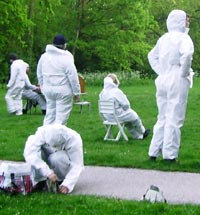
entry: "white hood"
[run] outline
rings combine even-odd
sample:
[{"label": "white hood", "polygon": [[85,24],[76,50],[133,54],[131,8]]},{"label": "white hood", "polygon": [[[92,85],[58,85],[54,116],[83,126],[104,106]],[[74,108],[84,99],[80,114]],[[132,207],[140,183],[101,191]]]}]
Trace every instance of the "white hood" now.
[{"label": "white hood", "polygon": [[48,125],[45,127],[44,134],[44,138],[47,144],[52,147],[57,148],[61,148],[66,141],[64,137],[65,136],[63,136],[66,131],[63,130],[63,126],[58,124],[54,124],[52,125]]},{"label": "white hood", "polygon": [[172,31],[185,32],[186,30],[186,13],[184,11],[180,10],[173,10],[173,12],[172,10],[168,16],[167,21],[167,28],[169,32]]},{"label": "white hood", "polygon": [[104,88],[105,90],[115,88],[119,87],[113,82],[112,78],[108,77],[104,78]]}]

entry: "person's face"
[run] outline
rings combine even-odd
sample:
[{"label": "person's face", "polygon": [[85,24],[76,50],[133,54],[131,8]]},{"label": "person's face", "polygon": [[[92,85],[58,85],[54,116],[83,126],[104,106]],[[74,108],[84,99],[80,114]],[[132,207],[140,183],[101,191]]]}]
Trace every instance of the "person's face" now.
[{"label": "person's face", "polygon": [[186,19],[186,28],[189,28],[190,22],[190,18],[187,14]]},{"label": "person's face", "polygon": [[118,85],[118,82],[116,78],[114,76],[113,81],[116,85]]},{"label": "person's face", "polygon": [[66,50],[67,46],[67,44],[65,42],[63,49]]},{"label": "person's face", "polygon": [[28,73],[30,69],[31,68],[27,67],[26,72]]},{"label": "person's face", "polygon": [[119,81],[116,75],[111,75],[110,77],[112,78],[114,85],[115,83],[118,87],[119,85]]},{"label": "person's face", "polygon": [[113,81],[113,83],[117,84],[117,81],[115,76],[114,75],[110,75],[107,77],[110,77]]}]

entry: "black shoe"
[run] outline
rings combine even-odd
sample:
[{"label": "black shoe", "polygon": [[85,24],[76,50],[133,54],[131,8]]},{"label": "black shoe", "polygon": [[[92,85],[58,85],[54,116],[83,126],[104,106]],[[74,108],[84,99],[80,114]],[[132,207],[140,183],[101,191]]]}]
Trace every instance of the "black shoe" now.
[{"label": "black shoe", "polygon": [[44,191],[48,190],[46,188],[46,180],[42,181],[41,181],[36,184],[33,188],[32,192]]},{"label": "black shoe", "polygon": [[174,159],[164,159],[164,161],[171,163],[177,162],[176,161],[175,157]]},{"label": "black shoe", "polygon": [[144,139],[149,135],[150,131],[150,129],[145,129],[145,131],[143,135],[143,139]]},{"label": "black shoe", "polygon": [[156,161],[157,157],[153,156],[150,156],[149,159],[153,161]]},{"label": "black shoe", "polygon": [[27,111],[29,110],[24,109],[22,110],[23,114],[27,114]]}]

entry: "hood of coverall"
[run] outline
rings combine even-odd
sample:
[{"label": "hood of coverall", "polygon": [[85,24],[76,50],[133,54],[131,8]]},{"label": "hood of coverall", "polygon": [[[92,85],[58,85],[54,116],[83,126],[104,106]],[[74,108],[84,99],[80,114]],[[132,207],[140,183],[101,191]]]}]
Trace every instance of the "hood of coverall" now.
[{"label": "hood of coverall", "polygon": [[172,10],[168,16],[167,21],[167,28],[169,32],[172,31],[185,32],[186,30],[186,13],[182,10],[173,10],[173,12]]},{"label": "hood of coverall", "polygon": [[29,64],[25,62],[24,61],[25,65],[26,71],[29,70]]},{"label": "hood of coverall", "polygon": [[56,55],[60,54],[61,55],[66,54],[67,56],[67,54],[66,50],[60,49],[54,46],[55,45],[48,44],[46,47],[45,51],[47,52],[45,53],[48,53]]},{"label": "hood of coverall", "polygon": [[25,71],[29,68],[29,64],[20,59],[17,59],[13,61],[11,65],[11,67],[16,66],[16,67],[20,67],[23,71]]},{"label": "hood of coverall", "polygon": [[108,77],[104,78],[104,89],[108,89],[117,88],[118,87],[113,81],[111,77]]},{"label": "hood of coverall", "polygon": [[65,139],[63,135],[64,131],[63,126],[58,124],[53,124],[51,125],[46,125],[45,136],[44,135],[45,141],[46,143],[51,146],[55,148],[59,148],[65,143]]}]

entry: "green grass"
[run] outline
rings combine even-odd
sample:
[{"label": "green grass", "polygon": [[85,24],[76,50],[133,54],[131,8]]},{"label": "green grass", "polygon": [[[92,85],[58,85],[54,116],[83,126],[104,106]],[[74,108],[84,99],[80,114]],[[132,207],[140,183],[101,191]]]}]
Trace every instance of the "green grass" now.
[{"label": "green grass", "polygon": [[[175,164],[167,164],[160,159],[156,162],[150,162],[148,158],[148,150],[152,135],[153,126],[156,121],[157,112],[154,81],[148,80],[135,81],[129,86],[121,86],[121,89],[125,92],[129,99],[133,108],[142,119],[144,126],[151,129],[151,134],[144,140],[130,140],[127,142],[121,139],[119,142],[109,142],[103,141],[105,130],[99,117],[98,112],[98,95],[101,90],[101,86],[86,86],[87,93],[84,97],[85,100],[91,101],[92,105],[92,109],[90,113],[87,112],[87,108],[85,106],[82,115],[78,106],[74,106],[67,125],[81,134],[83,140],[84,154],[84,161],[85,165],[113,166],[118,167],[127,167],[162,170],[167,171],[177,171],[200,172],[200,164],[199,155],[200,147],[199,140],[200,128],[199,123],[200,113],[199,109],[200,105],[200,95],[199,90],[200,80],[196,78],[194,86],[190,91],[187,111],[185,123],[182,129],[182,136],[181,145],[178,162]],[[54,195],[47,193],[33,193],[29,196],[18,196],[16,197],[0,194],[0,214],[21,214],[36,214],[40,215],[45,214],[137,214],[149,214],[200,214],[199,206],[183,205],[154,204],[130,201],[125,201],[87,196],[59,195]],[[0,131],[0,159],[22,161],[24,145],[28,136],[36,132],[37,127],[42,125],[43,117],[38,108],[30,114],[19,116],[8,116],[4,97],[6,91],[3,87],[0,91],[0,118],[1,122]]]},{"label": "green grass", "polygon": [[37,215],[46,215],[50,214],[59,215],[103,215],[107,214],[114,215],[162,215],[196,215],[200,214],[200,209],[198,206],[182,205],[170,205],[158,203],[156,204],[152,204],[145,202],[124,201],[117,199],[112,199],[95,197],[87,196],[74,196],[43,193],[38,194],[34,193],[26,197],[22,196],[15,197],[1,194],[0,199],[0,215]]}]

